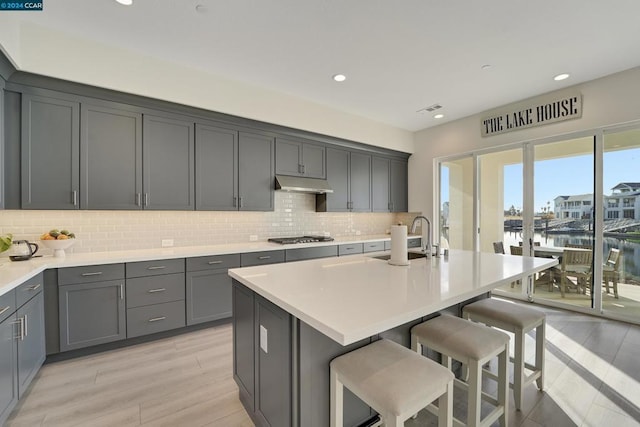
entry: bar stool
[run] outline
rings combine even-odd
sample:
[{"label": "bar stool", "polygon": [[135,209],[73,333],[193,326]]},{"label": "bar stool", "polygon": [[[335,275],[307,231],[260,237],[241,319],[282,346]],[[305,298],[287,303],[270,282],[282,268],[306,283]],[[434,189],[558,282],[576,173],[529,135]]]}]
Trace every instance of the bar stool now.
[{"label": "bar stool", "polygon": [[[468,391],[468,401],[467,426],[480,427],[489,426],[500,418],[500,424],[504,427],[508,426],[508,393],[508,376],[507,365],[509,346],[509,336],[502,332],[453,316],[444,314],[413,327],[411,331],[412,348],[422,355],[422,345],[442,354],[442,364],[450,370],[452,358],[466,365],[469,371],[469,379],[466,383],[460,380],[456,379],[453,384]],[[481,391],[482,381],[482,365],[497,356],[499,360],[498,377],[498,388],[497,399]],[[484,399],[495,406],[494,410],[481,420],[481,402]],[[454,418],[457,425],[464,423]]]},{"label": "bar stool", "polygon": [[[515,337],[515,354],[511,359],[514,363],[514,381],[512,385],[516,409],[520,411],[522,404],[522,393],[523,387],[536,380],[539,390],[543,391],[544,381],[545,328],[546,320],[546,315],[539,310],[500,300],[488,298],[466,305],[463,309],[463,317],[475,321],[513,333]],[[535,366],[524,361],[525,347],[525,334],[536,328],[536,349]],[[525,375],[525,368],[534,371],[529,375]]]},{"label": "bar stool", "polygon": [[404,425],[404,421],[418,413],[422,409],[435,400],[439,400],[438,423],[439,427],[452,427],[453,374],[443,367],[394,342],[383,339],[333,359],[330,364],[330,389],[331,427],[343,427],[343,386],[345,386],[362,400],[379,413],[386,427],[398,427]]}]

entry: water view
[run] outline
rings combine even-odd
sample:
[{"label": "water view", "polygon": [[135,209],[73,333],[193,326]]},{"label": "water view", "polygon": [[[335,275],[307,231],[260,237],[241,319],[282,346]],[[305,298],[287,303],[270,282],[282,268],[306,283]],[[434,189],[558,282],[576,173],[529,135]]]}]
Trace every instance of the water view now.
[{"label": "water view", "polygon": [[[620,281],[626,283],[640,285],[640,234],[637,239],[631,238],[604,237],[604,256],[605,258],[610,248],[616,248],[620,250],[623,257],[620,269]],[[535,232],[534,242],[540,242],[541,246],[556,247],[564,247],[568,244],[589,245],[593,245],[593,237],[589,234],[547,234],[543,232]],[[519,245],[522,240],[521,232],[517,231],[504,231],[504,245],[507,252],[510,245]]]}]

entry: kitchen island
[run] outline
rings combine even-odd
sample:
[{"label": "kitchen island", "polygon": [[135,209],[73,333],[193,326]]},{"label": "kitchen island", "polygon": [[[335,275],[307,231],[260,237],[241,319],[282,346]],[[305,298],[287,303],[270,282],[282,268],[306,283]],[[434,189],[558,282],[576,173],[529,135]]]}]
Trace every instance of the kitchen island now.
[{"label": "kitchen island", "polygon": [[[234,347],[234,377],[239,387],[241,401],[258,427],[265,425],[323,427],[329,425],[329,361],[335,357],[383,337],[408,345],[410,327],[443,310],[453,311],[456,315],[465,302],[484,296],[492,289],[557,265],[557,260],[452,250],[448,257],[415,259],[407,266],[393,266],[371,254],[228,270],[233,279]],[[345,426],[358,425],[372,416],[371,409],[352,394],[345,392]]]}]

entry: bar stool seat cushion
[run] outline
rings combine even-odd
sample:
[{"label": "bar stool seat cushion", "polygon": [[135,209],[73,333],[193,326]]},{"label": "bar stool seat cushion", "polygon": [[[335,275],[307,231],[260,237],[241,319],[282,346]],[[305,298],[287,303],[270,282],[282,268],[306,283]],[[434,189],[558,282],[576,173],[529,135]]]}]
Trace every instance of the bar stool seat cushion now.
[{"label": "bar stool seat cushion", "polygon": [[546,317],[544,312],[532,308],[524,307],[523,305],[515,304],[491,298],[487,298],[467,305],[462,310],[473,317],[474,314],[482,317],[486,319],[491,319],[495,322],[508,325],[525,330],[529,329],[543,321]]},{"label": "bar stool seat cushion", "polygon": [[442,390],[454,379],[454,375],[444,367],[419,355],[415,352],[398,344],[383,339],[334,359],[331,363],[332,368],[338,372],[344,385],[355,394],[376,409],[399,416],[429,403],[442,394]]},{"label": "bar stool seat cushion", "polygon": [[502,332],[450,315],[444,314],[440,316],[413,327],[411,333],[419,337],[423,344],[437,351],[443,349],[454,358],[463,362],[460,358],[468,358],[479,360],[495,352],[496,348],[502,347],[509,342],[509,336]]}]

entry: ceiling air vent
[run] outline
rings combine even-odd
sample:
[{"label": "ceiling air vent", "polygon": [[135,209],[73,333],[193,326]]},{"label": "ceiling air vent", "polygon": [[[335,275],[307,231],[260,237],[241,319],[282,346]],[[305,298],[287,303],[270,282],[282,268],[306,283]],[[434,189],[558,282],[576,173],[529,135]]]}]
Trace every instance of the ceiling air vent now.
[{"label": "ceiling air vent", "polygon": [[421,113],[432,112],[441,108],[443,107],[441,105],[436,103],[421,109],[416,112]]}]

